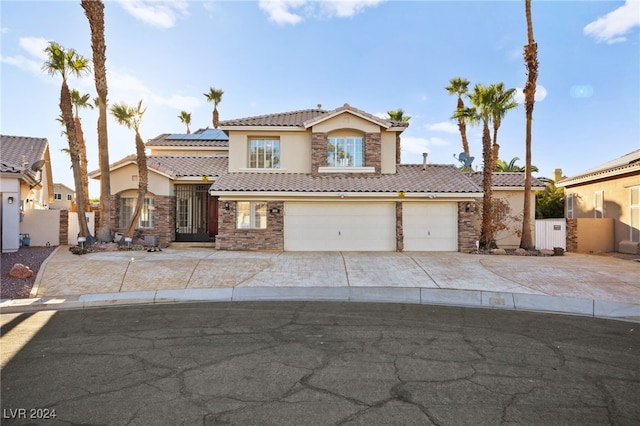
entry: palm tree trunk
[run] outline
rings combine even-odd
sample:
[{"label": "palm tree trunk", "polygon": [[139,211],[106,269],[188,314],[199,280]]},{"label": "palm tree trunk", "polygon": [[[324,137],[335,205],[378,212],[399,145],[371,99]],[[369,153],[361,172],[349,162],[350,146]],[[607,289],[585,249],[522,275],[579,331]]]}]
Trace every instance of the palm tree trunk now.
[{"label": "palm tree trunk", "polygon": [[79,148],[80,172],[81,174],[82,184],[85,195],[85,211],[91,211],[89,198],[88,177],[88,172],[87,170],[88,166],[86,144],[85,144],[83,132],[80,119],[77,115],[74,119],[74,123],[76,128],[77,137]]},{"label": "palm tree trunk", "polygon": [[98,107],[99,113],[97,126],[98,138],[98,147],[100,178],[100,222],[97,236],[100,241],[111,241],[113,236],[111,225],[112,212],[111,207],[110,172],[107,125],[107,98],[108,92],[106,76],[106,45],[104,35],[104,3],[100,0],[81,0],[81,4],[89,21],[91,32],[91,39],[93,55],[95,85],[98,98]]},{"label": "palm tree trunk", "polygon": [[132,238],[143,206],[148,187],[148,173],[146,156],[144,143],[138,131],[136,131],[136,149],[138,172],[139,177],[138,180],[138,194],[136,206],[129,225],[125,234],[129,237]]},{"label": "palm tree trunk", "polygon": [[532,250],[536,247],[533,242],[532,227],[531,202],[531,188],[532,184],[531,171],[531,152],[532,136],[531,131],[535,96],[536,84],[538,72],[537,45],[534,41],[531,14],[531,0],[525,0],[525,10],[527,25],[527,31],[528,43],[524,49],[524,57],[528,72],[527,81],[524,89],[526,117],[525,151],[525,182],[524,195],[523,222],[522,234],[520,247],[527,250]]},{"label": "palm tree trunk", "polygon": [[497,138],[498,130],[500,126],[501,122],[497,120],[495,121],[494,122],[494,133],[493,137],[492,156],[492,170],[494,170],[496,165],[499,158],[499,145],[497,142]]},{"label": "palm tree trunk", "polygon": [[491,168],[492,162],[491,137],[488,122],[484,120],[482,141],[483,143],[483,159],[484,163],[483,170],[483,191],[484,193],[483,200],[482,223],[480,241],[480,246],[489,249],[496,247],[492,217],[493,204],[492,201],[492,175],[493,169]]},{"label": "palm tree trunk", "polygon": [[[458,125],[461,136],[462,142],[463,150],[468,157],[470,153],[469,145],[466,133],[466,124],[464,118],[460,117],[458,119]],[[457,105],[458,111],[464,110],[464,103],[461,97],[459,95]]]},{"label": "palm tree trunk", "polygon": [[213,114],[213,125],[215,129],[217,129],[219,124],[219,114],[217,110],[218,109],[214,107]]},{"label": "palm tree trunk", "polygon": [[80,231],[80,236],[86,237],[87,244],[93,243],[93,238],[89,231],[85,216],[85,203],[86,195],[83,188],[80,168],[80,152],[73,114],[73,106],[71,100],[71,95],[66,80],[63,78],[61,89],[59,106],[61,110],[67,133],[76,193],[78,218]]}]

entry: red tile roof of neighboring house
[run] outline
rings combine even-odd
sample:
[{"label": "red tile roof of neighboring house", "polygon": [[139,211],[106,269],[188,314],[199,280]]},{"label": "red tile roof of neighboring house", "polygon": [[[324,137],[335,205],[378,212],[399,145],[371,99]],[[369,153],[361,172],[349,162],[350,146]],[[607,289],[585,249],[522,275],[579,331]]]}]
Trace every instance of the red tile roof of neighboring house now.
[{"label": "red tile roof of neighboring house", "polygon": [[286,112],[221,121],[219,126],[224,127],[257,126],[276,127],[306,127],[327,118],[345,111],[351,112],[378,123],[386,127],[408,127],[408,123],[389,120],[381,118],[345,104],[343,106],[330,111],[319,109],[310,109]]},{"label": "red tile roof of neighboring house", "polygon": [[215,192],[233,191],[266,192],[367,192],[446,193],[478,193],[482,190],[468,177],[452,165],[427,165],[424,171],[422,165],[398,165],[396,174],[389,174],[378,176],[348,177],[336,176],[313,176],[309,174],[297,173],[231,173],[223,175],[213,184],[211,190]]},{"label": "red tile roof of neighboring house", "polygon": [[[525,172],[494,172],[492,175],[492,187],[525,187]],[[483,173],[480,172],[467,173],[473,181],[479,186],[482,187],[483,181]],[[540,180],[532,176],[532,188],[542,188],[546,187],[546,184]]]}]

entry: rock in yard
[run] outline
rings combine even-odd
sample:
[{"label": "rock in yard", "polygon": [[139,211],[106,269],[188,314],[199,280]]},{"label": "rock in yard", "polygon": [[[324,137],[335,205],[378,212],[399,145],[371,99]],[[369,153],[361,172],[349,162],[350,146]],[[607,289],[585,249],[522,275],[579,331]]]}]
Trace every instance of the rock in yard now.
[{"label": "rock in yard", "polygon": [[516,248],[514,252],[515,254],[520,256],[524,256],[528,254],[528,251],[522,248]]},{"label": "rock in yard", "polygon": [[507,254],[505,249],[497,248],[498,249],[493,249],[489,251],[491,254],[496,255],[505,255]]},{"label": "rock in yard", "polygon": [[10,277],[22,279],[27,279],[33,277],[34,273],[29,267],[19,263],[14,264],[9,273]]},{"label": "rock in yard", "polygon": [[548,249],[541,249],[540,252],[541,255],[544,256],[554,256],[554,250]]}]

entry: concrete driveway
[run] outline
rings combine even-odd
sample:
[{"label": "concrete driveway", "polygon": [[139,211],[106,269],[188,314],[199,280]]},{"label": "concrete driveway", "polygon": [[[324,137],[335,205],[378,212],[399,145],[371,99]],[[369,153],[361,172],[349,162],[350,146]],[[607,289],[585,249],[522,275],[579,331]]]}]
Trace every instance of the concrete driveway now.
[{"label": "concrete driveway", "polygon": [[169,248],[157,252],[135,251],[101,252],[79,256],[71,254],[66,246],[60,246],[41,267],[32,294],[33,299],[3,301],[0,307],[18,309],[25,306],[38,309],[48,306],[75,308],[109,304],[152,303],[193,300],[227,301],[238,300],[328,300],[383,301],[407,303],[425,303],[550,311],[599,316],[640,317],[640,262],[600,256],[572,254],[556,257],[493,256],[448,252],[257,252],[217,251],[205,248]]}]

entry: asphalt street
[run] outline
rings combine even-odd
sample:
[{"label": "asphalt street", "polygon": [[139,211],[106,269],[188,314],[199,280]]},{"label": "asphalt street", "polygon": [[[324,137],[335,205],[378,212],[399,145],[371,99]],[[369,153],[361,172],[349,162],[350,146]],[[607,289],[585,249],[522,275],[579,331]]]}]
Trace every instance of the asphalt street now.
[{"label": "asphalt street", "polygon": [[403,304],[320,302],[233,302],[154,305],[6,314],[2,315],[2,377],[1,384],[2,424],[215,425],[498,425],[637,425],[640,418],[640,330],[637,323],[583,317],[489,309]]}]

